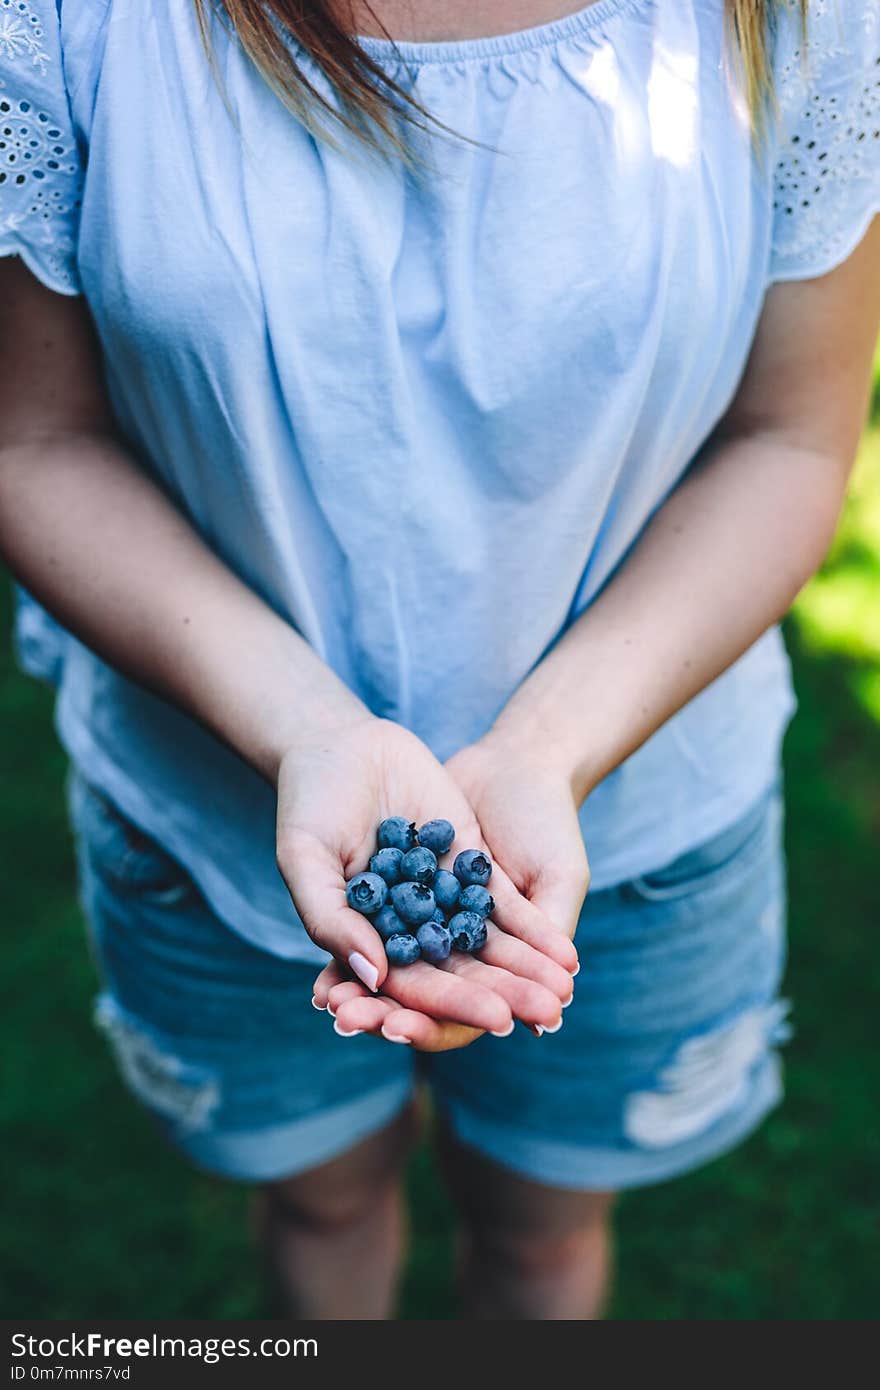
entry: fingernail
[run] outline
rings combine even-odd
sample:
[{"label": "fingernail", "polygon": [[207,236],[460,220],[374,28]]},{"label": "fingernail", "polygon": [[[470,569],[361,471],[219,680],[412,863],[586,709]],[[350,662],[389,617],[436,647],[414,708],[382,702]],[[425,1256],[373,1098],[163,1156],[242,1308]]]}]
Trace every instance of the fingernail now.
[{"label": "fingernail", "polygon": [[492,1036],[503,1038],[510,1036],[513,1033],[515,1025],[512,1019],[509,1026],[506,1030],[497,1032],[490,1030]]},{"label": "fingernail", "polygon": [[326,1005],[320,1005],[317,1001],[315,996],[312,996],[311,1001],[312,1007],[318,1011],[326,1011],[327,1007]]},{"label": "fingernail", "polygon": [[574,978],[579,974],[581,967],[579,960],[574,969],[571,973]]},{"label": "fingernail", "polygon": [[535,1024],[537,1025],[531,1025],[532,1030],[535,1036],[539,1037],[543,1035],[544,1031],[545,1031],[544,1026]]},{"label": "fingernail", "polygon": [[348,956],[348,963],[353,972],[371,992],[376,992],[378,981],[378,969],[360,952],[355,951]]},{"label": "fingernail", "polygon": [[560,1018],[559,1022],[555,1025],[551,1027],[549,1026],[545,1026],[544,1031],[549,1034],[557,1033],[563,1025],[564,1019]]},{"label": "fingernail", "polygon": [[381,1030],[383,1038],[392,1043],[406,1045],[411,1045],[412,1040],[406,1036],[398,1035],[388,1032],[387,1033],[384,1028]]},{"label": "fingernail", "polygon": [[564,1009],[570,1006],[573,1001],[574,996],[573,991],[568,999],[562,1003],[561,1007]]},{"label": "fingernail", "polygon": [[342,1029],[339,1025],[338,1021],[334,1021],[333,1028],[338,1035],[342,1037],[352,1037],[361,1034],[364,1030],[358,1029],[347,1031]]}]

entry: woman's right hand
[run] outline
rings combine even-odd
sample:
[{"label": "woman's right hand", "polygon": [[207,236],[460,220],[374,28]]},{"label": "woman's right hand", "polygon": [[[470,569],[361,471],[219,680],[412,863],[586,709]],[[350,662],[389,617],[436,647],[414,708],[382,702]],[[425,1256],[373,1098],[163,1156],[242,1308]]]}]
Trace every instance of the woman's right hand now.
[{"label": "woman's right hand", "polygon": [[405,967],[389,967],[382,940],[368,919],[346,905],[345,882],[364,869],[375,850],[377,825],[387,816],[402,815],[418,823],[444,816],[457,828],[451,856],[463,848],[484,847],[479,825],[461,789],[420,740],[400,725],[365,714],[288,747],[278,766],[277,856],[279,867],[311,939],[335,958],[336,970],[322,972],[316,994],[318,1005],[326,1005],[332,988],[337,1032],[364,1031],[394,1037],[394,1020],[419,1014],[433,1020],[433,1026],[419,1030],[426,1046],[435,1051],[465,1045],[484,1031],[503,1036],[512,1030],[514,1019],[551,1028],[559,1022],[562,1003],[570,997],[577,958],[572,943],[517,891],[499,868],[493,870],[494,927],[479,958],[454,953],[441,967],[421,962]]}]

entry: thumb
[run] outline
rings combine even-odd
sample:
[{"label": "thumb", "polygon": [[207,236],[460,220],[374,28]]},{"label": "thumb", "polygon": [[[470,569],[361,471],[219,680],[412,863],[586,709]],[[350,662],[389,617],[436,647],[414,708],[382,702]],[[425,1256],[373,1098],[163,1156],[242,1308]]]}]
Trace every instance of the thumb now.
[{"label": "thumb", "polygon": [[589,886],[590,878],[589,869],[585,861],[577,870],[543,867],[529,894],[531,902],[557,927],[573,940]]},{"label": "thumb", "polygon": [[388,963],[382,939],[366,917],[349,907],[346,900],[345,882],[340,865],[328,849],[309,837],[305,842],[298,841],[294,835],[278,839],[278,866],[299,915],[311,939],[354,974],[371,992],[377,993],[388,973]]}]

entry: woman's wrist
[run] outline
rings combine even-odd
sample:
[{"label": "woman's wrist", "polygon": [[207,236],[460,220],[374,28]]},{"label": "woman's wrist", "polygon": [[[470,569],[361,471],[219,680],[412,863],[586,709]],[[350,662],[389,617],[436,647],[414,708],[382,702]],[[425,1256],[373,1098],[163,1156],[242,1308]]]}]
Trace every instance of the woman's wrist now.
[{"label": "woman's wrist", "polygon": [[[293,754],[327,743],[339,730],[373,718],[369,710],[290,624],[249,593],[241,596],[242,610],[234,616],[230,607],[229,619],[243,636],[243,641],[229,643],[238,653],[237,665],[229,665],[228,657],[212,662],[208,680],[202,672],[198,687],[187,692],[189,707],[267,781],[276,788],[282,762]],[[211,643],[211,649],[219,657],[218,644]]]},{"label": "woman's wrist", "polygon": [[571,700],[539,668],[517,692],[499,715],[483,741],[496,758],[531,762],[551,771],[570,787],[575,803],[579,806],[602,777],[599,753],[591,757],[586,730],[579,720],[576,732],[571,726],[569,715]]},{"label": "woman's wrist", "polygon": [[343,730],[375,718],[368,708],[308,646],[296,633],[291,632],[290,650],[286,654],[271,685],[265,708],[251,724],[255,729],[252,745],[246,754],[249,761],[275,787],[282,762],[315,747],[325,745]]}]

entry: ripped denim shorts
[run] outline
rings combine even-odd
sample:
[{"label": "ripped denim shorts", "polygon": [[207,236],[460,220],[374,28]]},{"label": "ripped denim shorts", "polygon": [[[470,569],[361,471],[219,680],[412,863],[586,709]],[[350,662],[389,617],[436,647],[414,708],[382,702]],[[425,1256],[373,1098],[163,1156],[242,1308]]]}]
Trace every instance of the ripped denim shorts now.
[{"label": "ripped denim shorts", "polygon": [[782,1096],[777,1046],[786,1036],[785,1007],[777,996],[785,960],[786,898],[781,789],[775,784],[738,823],[655,873],[588,896],[577,933],[582,968],[560,1032],[538,1038],[519,1025],[508,1039],[484,1037],[464,1050],[428,1057],[368,1036],[341,1039],[309,1004],[315,967],[278,958],[249,944],[215,916],[185,871],[161,847],[141,833],[76,773],[71,780],[71,809],[78,842],[82,898],[103,983],[95,1018],[115,1053],[123,1079],[173,1143],[201,1168],[242,1180],[265,1181],[300,1172],[332,1158],[390,1121],[422,1081],[458,1139],[497,1163],[544,1184],[571,1189],[616,1189],[644,1185],[683,1173],[730,1149],[752,1131]]}]

